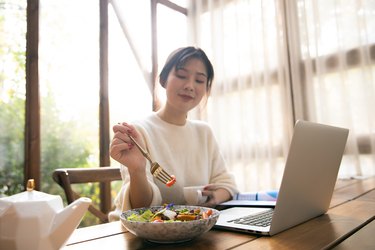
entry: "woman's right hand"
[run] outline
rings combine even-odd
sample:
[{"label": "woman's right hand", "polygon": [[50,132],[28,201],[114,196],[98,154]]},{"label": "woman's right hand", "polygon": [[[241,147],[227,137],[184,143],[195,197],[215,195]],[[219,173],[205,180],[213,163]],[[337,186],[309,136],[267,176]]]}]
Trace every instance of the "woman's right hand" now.
[{"label": "woman's right hand", "polygon": [[114,137],[113,138],[110,147],[110,154],[113,159],[124,165],[128,168],[129,172],[145,171],[146,161],[145,157],[141,153],[136,147],[128,136],[130,135],[141,145],[139,138],[139,134],[133,126],[124,122],[113,126]]}]

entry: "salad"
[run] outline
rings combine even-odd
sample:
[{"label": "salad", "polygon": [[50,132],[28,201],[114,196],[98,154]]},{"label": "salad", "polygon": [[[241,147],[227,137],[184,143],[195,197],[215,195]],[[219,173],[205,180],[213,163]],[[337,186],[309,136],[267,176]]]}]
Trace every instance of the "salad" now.
[{"label": "salad", "polygon": [[169,204],[160,208],[153,208],[142,210],[141,209],[138,213],[134,213],[127,217],[128,222],[129,221],[142,222],[163,223],[177,222],[190,221],[205,219],[209,218],[212,214],[212,210],[210,209],[204,211],[199,208],[192,209],[184,208],[174,208],[173,204]]}]

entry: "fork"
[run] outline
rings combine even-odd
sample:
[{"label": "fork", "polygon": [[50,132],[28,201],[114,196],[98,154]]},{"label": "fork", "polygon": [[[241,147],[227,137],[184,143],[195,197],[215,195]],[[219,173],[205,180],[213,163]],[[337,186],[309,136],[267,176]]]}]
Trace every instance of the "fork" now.
[{"label": "fork", "polygon": [[150,170],[152,175],[160,181],[165,184],[169,187],[173,185],[176,181],[176,179],[174,175],[169,175],[158,163],[153,161],[150,156],[148,152],[139,145],[132,136],[128,134],[128,135],[131,140],[136,146],[147,160],[150,162],[151,166]]}]

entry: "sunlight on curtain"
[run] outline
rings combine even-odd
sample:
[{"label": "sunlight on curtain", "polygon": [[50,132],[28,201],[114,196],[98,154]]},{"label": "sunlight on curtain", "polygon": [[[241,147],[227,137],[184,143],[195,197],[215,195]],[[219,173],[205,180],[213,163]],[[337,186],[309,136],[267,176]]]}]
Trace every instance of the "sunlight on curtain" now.
[{"label": "sunlight on curtain", "polygon": [[206,105],[197,110],[195,116],[208,121],[213,128],[229,168],[234,172],[241,191],[249,191],[278,188],[289,146],[294,120],[301,119],[350,128],[350,133],[346,150],[338,177],[363,177],[375,174],[375,121],[372,109],[375,105],[375,67],[374,63],[375,39],[375,2],[370,0],[357,1],[353,0],[329,1],[302,0],[286,1],[268,0],[264,1],[250,0],[194,0],[189,7],[189,23],[191,43],[203,48],[213,61],[216,73],[212,93]]},{"label": "sunlight on curtain", "polygon": [[298,48],[293,54],[295,62],[302,62],[301,67],[295,70],[293,76],[293,85],[301,85],[296,89],[296,94],[305,97],[299,99],[299,105],[304,108],[297,112],[297,118],[302,117],[309,120],[350,128],[350,132],[346,150],[340,170],[340,177],[365,177],[375,174],[375,120],[373,110],[375,106],[375,59],[374,55],[375,47],[375,1],[369,0],[358,1],[354,0],[330,1],[318,0],[299,0],[294,4],[290,4],[287,9],[296,11],[289,16],[294,18],[291,28],[299,35],[291,41],[293,48]]},{"label": "sunlight on curtain", "polygon": [[246,0],[232,1],[203,1],[194,1],[195,5],[190,6],[190,23],[192,43],[204,49],[212,60],[215,68],[215,79],[212,92],[207,103],[197,114],[200,119],[207,120],[212,127],[219,143],[230,170],[234,173],[238,184],[241,191],[251,191],[278,188],[280,181],[289,144],[293,122],[288,84],[285,37],[281,15],[282,8],[278,5],[278,1],[250,1]]}]

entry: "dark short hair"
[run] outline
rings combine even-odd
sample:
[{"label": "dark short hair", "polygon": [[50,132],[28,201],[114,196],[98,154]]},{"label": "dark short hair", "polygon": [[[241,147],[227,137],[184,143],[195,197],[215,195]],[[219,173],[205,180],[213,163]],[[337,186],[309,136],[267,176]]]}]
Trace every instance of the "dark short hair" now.
[{"label": "dark short hair", "polygon": [[207,71],[207,83],[206,88],[208,92],[211,90],[211,87],[214,76],[214,70],[212,65],[210,61],[205,53],[202,49],[190,46],[186,47],[180,48],[172,52],[167,59],[165,64],[159,76],[159,82],[164,88],[166,83],[168,76],[172,69],[178,70],[183,67],[186,62],[190,59],[195,58],[201,60],[205,66]]}]

